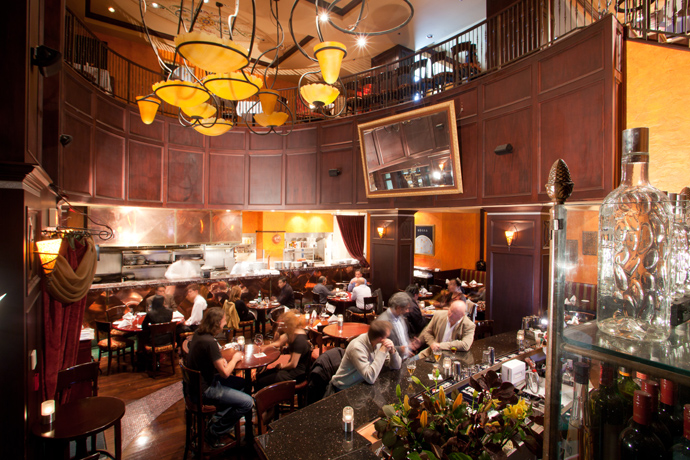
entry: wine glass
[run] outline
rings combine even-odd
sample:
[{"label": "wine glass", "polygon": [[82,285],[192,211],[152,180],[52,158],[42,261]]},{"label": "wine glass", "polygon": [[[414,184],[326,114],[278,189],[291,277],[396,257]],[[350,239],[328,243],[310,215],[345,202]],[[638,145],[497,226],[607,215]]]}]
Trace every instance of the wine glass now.
[{"label": "wine glass", "polygon": [[454,346],[450,348],[450,349],[453,359],[455,359],[457,351],[457,347]]},{"label": "wine glass", "polygon": [[416,361],[408,361],[406,367],[407,365],[407,370],[409,375],[407,379],[408,383],[412,381],[412,378],[411,378],[414,373],[416,369]]},{"label": "wine glass", "polygon": [[254,340],[254,342],[259,349],[263,346],[264,340],[262,334],[256,334]]},{"label": "wine glass", "polygon": [[437,364],[439,362],[442,355],[442,353],[440,349],[433,351],[433,356]]}]

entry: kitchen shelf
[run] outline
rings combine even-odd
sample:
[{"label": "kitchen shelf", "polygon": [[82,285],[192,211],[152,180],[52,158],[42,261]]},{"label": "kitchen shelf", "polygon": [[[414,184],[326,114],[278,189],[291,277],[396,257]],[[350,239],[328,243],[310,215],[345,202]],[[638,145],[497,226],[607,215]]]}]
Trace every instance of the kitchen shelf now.
[{"label": "kitchen shelf", "polygon": [[128,265],[124,265],[123,264],[122,269],[137,269],[148,268],[163,267],[167,267],[171,265],[171,263],[157,263],[155,264],[144,264]]}]

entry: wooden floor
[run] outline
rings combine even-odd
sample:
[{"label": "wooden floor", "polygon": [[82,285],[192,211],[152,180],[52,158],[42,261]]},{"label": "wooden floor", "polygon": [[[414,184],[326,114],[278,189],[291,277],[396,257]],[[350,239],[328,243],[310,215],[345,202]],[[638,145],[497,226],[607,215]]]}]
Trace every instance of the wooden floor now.
[{"label": "wooden floor", "polygon": [[[129,445],[123,448],[123,458],[128,460],[132,459],[150,460],[148,459],[163,460],[174,459],[178,460],[183,458],[185,437],[184,402],[181,398],[139,433]],[[133,372],[128,364],[123,365],[119,373],[114,364],[110,376],[106,375],[107,361],[104,357],[101,362],[101,368],[103,372],[99,378],[99,395],[116,397],[121,399],[127,404],[151,394],[170,385],[180,381],[182,377],[178,367],[174,376],[163,374],[154,379],[146,372]],[[222,458],[231,459],[252,459],[256,458],[251,445],[241,450],[232,451]],[[108,450],[112,451],[113,441],[113,430],[108,430],[106,436]],[[164,364],[164,371],[170,369],[169,364]],[[187,458],[194,458],[191,454]]]}]

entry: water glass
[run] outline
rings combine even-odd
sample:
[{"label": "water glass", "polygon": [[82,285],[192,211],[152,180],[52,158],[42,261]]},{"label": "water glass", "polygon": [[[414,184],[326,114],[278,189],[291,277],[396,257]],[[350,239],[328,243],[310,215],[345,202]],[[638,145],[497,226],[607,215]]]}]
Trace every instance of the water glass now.
[{"label": "water glass", "polygon": [[491,365],[491,351],[489,350],[484,350],[483,352],[483,356],[482,363],[487,367]]},{"label": "water glass", "polygon": [[254,343],[260,348],[263,346],[264,340],[262,334],[256,334],[254,339]]}]

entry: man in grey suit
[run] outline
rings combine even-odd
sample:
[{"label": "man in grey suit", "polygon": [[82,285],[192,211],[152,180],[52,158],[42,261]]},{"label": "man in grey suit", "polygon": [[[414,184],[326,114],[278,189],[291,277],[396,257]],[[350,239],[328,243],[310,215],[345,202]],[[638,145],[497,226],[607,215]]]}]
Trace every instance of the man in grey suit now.
[{"label": "man in grey suit", "polygon": [[454,300],[447,311],[437,311],[431,321],[422,332],[417,340],[421,346],[428,345],[428,348],[421,352],[419,357],[424,358],[431,355],[432,352],[439,349],[444,350],[450,350],[453,346],[459,351],[466,351],[470,349],[474,339],[475,324],[466,316],[467,304],[462,300]]},{"label": "man in grey suit", "polygon": [[412,354],[408,332],[408,326],[404,316],[408,309],[411,303],[411,298],[404,292],[398,292],[391,297],[388,302],[389,308],[380,315],[378,319],[387,321],[391,323],[392,327],[389,338],[393,342],[401,357],[404,359]]}]

